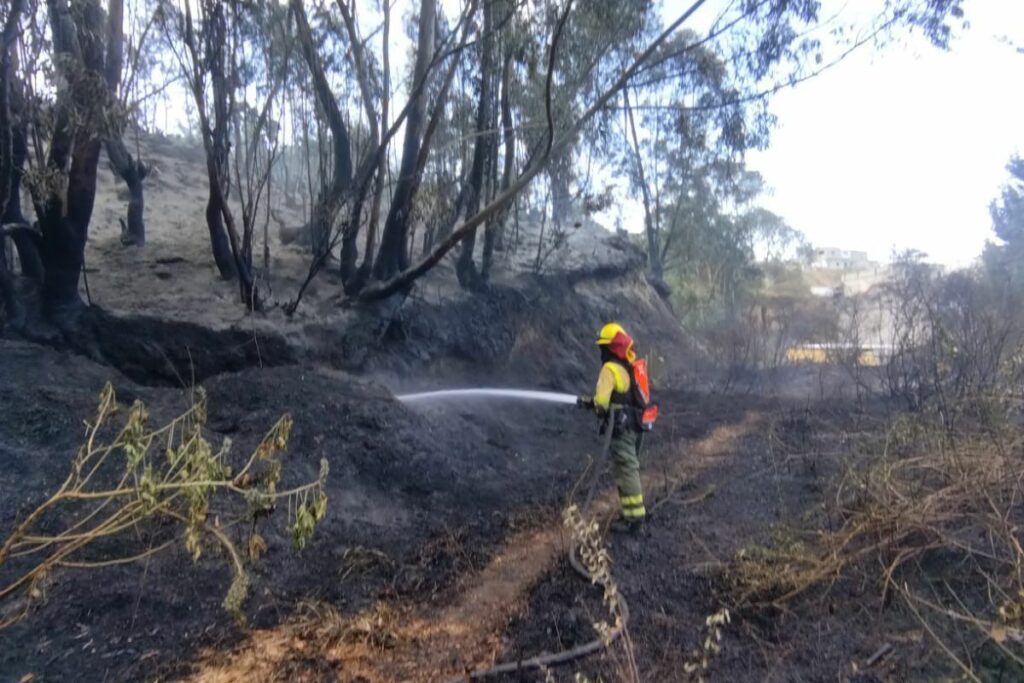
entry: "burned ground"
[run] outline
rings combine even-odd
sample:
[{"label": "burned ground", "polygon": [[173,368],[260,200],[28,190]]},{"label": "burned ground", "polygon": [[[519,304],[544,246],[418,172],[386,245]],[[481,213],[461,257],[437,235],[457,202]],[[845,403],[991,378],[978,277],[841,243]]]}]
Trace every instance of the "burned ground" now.
[{"label": "burned ground", "polygon": [[[278,335],[276,364],[236,348],[260,343],[237,332],[183,326],[150,345],[127,343],[95,357],[125,370],[83,358],[77,350],[4,339],[2,345],[0,521],[8,529],[64,477],[102,385],[111,380],[124,404],[142,399],[158,424],[187,407],[191,391],[171,381],[183,372],[159,361],[193,356],[224,363],[224,371],[199,373],[208,396],[210,440],[232,439],[234,458],[243,458],[283,412],[295,419],[284,484],[315,478],[321,457],[330,461],[329,514],[306,549],[296,554],[279,519],[265,523],[269,552],[253,567],[247,629],[236,626],[220,605],[231,576],[214,552],[197,563],[177,549],[143,563],[91,572],[64,569],[50,577],[45,603],[5,633],[0,677],[17,679],[30,672],[42,678],[210,680],[437,680],[474,667],[572,647],[591,638],[601,613],[600,594],[568,568],[559,512],[568,501],[584,497],[577,485],[601,445],[592,418],[567,406],[506,402],[456,402],[407,408],[388,389],[490,383],[585,392],[593,371],[590,340],[571,331],[620,313],[642,281],[617,280],[615,295],[597,303],[585,284],[536,280],[467,299],[429,303],[413,300],[402,316],[350,328],[341,337],[320,329],[316,346],[299,348],[287,335]],[[739,553],[772,544],[793,521],[821,515],[821,500],[845,455],[841,434],[855,428],[861,405],[683,391],[662,386],[663,416],[642,457],[652,518],[644,538],[608,537],[617,582],[632,607],[631,635],[645,680],[677,680],[703,638],[703,621],[726,603],[720,569]],[[841,584],[795,614],[737,613],[709,673],[735,680],[790,680],[794,672],[808,679],[888,680],[929,678],[929,652],[921,632],[898,607],[881,610],[877,586]],[[577,662],[571,670],[614,681],[618,659],[606,654]],[[667,334],[651,314],[642,330],[667,349],[687,344],[686,336]],[[684,378],[685,352],[662,366],[667,378]],[[864,665],[886,642],[898,645],[897,655]],[[598,487],[607,512],[610,483],[606,477]],[[335,339],[341,355],[316,354]],[[240,368],[215,359],[228,352]],[[143,529],[136,541],[143,546],[153,538]],[[537,674],[522,674],[509,680],[538,680]],[[131,317],[117,323],[131,331]]]},{"label": "burned ground", "polygon": [[[234,461],[245,457],[279,416],[289,412],[295,419],[283,485],[315,478],[322,457],[331,463],[328,491],[331,512],[309,548],[296,555],[287,534],[272,520],[265,533],[270,550],[252,570],[254,581],[248,615],[251,627],[272,627],[292,617],[300,601],[326,603],[346,613],[357,613],[382,600],[431,602],[451,593],[459,578],[483,566],[508,533],[550,524],[599,442],[593,421],[570,407],[523,403],[455,404],[410,409],[395,401],[390,391],[366,378],[365,365],[395,383],[464,382],[494,366],[494,380],[585,392],[589,383],[585,354],[594,354],[588,335],[556,352],[569,327],[593,327],[600,314],[581,302],[556,321],[545,315],[573,292],[555,281],[523,292],[506,286],[479,298],[415,310],[415,324],[392,323],[377,338],[335,337],[345,354],[341,361],[326,354],[316,363],[289,363],[295,355],[315,356],[315,351],[292,352],[282,337],[248,337],[244,332],[133,317],[111,318],[112,329],[93,335],[95,361],[82,356],[83,347],[0,339],[3,386],[0,424],[3,459],[0,523],[8,529],[64,478],[104,382],[113,382],[121,404],[144,401],[156,425],[180,413],[190,402],[192,377],[208,392],[210,441],[232,438]],[[94,572],[61,571],[50,577],[45,604],[6,633],[0,673],[4,678],[26,673],[61,679],[75,671],[89,679],[176,676],[186,673],[201,650],[233,644],[243,635],[220,607],[230,574],[213,556],[194,565],[183,551],[172,551],[144,563]],[[417,365],[407,358],[419,358],[424,371],[413,379]],[[140,531],[139,547],[146,548],[147,534]],[[489,310],[499,310],[500,318],[485,318]]]},{"label": "burned ground", "polygon": [[[116,198],[102,196],[89,256],[94,298],[104,309],[86,311],[79,328],[34,341],[7,333],[0,341],[0,526],[7,531],[65,478],[103,384],[112,382],[123,405],[143,400],[157,424],[188,407],[194,382],[208,392],[210,440],[232,439],[234,461],[245,457],[282,413],[294,416],[284,484],[316,478],[321,458],[329,460],[328,514],[303,552],[294,552],[279,511],[263,524],[269,551],[249,568],[254,579],[243,629],[221,607],[231,574],[213,548],[196,564],[181,547],[136,564],[91,571],[64,569],[49,576],[44,602],[0,636],[0,679],[163,680],[433,681],[471,669],[566,648],[591,639],[602,613],[600,593],[569,569],[560,514],[566,503],[587,497],[577,486],[602,445],[593,418],[566,405],[476,401],[404,406],[393,395],[406,390],[491,385],[586,393],[597,369],[592,333],[610,318],[627,325],[650,360],[663,414],[642,458],[652,519],[643,538],[608,537],[616,580],[633,613],[629,629],[643,680],[686,680],[685,667],[705,637],[705,618],[730,604],[728,569],[737,556],[784,543],[794,528],[829,528],[823,512],[833,478],[853,457],[847,436],[864,431],[881,404],[820,400],[821,376],[791,369],[780,375],[779,399],[751,393],[751,383],[724,395],[707,390],[705,351],[679,324],[638,270],[637,249],[590,226],[571,236],[571,249],[543,273],[505,267],[485,293],[457,291],[447,262],[402,301],[370,309],[339,308],[337,275],[323,272],[296,315],[287,318],[279,306],[246,318],[234,300],[233,285],[218,281],[203,245],[198,185],[183,159],[172,159],[160,179],[171,191],[152,192],[154,214],[179,217],[156,231],[144,252],[118,246]],[[704,678],[712,680],[931,680],[949,672],[916,619],[884,599],[876,582],[840,581],[812,594],[792,611],[738,610]],[[279,305],[303,275],[301,250],[278,249],[271,269]],[[614,681],[619,660],[605,652],[550,675],[568,681],[575,672]],[[616,509],[608,476],[599,483],[594,509],[605,519]],[[132,543],[144,549],[161,530],[140,529]],[[507,680],[544,680],[533,671]]]},{"label": "burned ground", "polygon": [[[302,605],[326,605],[352,618],[387,604],[411,621],[445,613],[515,538],[559,528],[559,513],[600,444],[591,419],[566,407],[510,403],[437,405],[411,409],[396,403],[387,389],[362,377],[311,365],[290,365],[273,368],[251,368],[206,379],[212,440],[230,436],[237,455],[247,454],[278,415],[288,411],[296,418],[288,457],[288,476],[298,481],[314,476],[321,456],[330,460],[330,513],[309,547],[297,555],[279,525],[267,523],[268,554],[252,567],[254,583],[247,613],[255,634],[287,632],[301,646],[259,666],[266,679],[347,680],[400,680],[429,663],[416,680],[430,680],[482,662],[473,651],[438,660],[401,647],[402,632],[379,653],[380,667],[347,666],[350,644],[339,645],[301,620]],[[758,399],[666,391],[662,395],[665,415],[645,451],[644,464],[653,515],[648,539],[611,539],[616,575],[634,610],[631,631],[651,680],[668,680],[700,636],[699,626],[717,603],[706,568],[770,534],[771,524],[812,508],[825,473],[804,462],[773,463],[765,453],[765,420],[784,409],[799,415],[799,407]],[[229,575],[213,557],[194,564],[181,550],[146,563],[94,572],[62,571],[51,579],[46,603],[9,631],[0,670],[5,678],[30,673],[60,679],[74,672],[88,680],[194,676],[224,681],[253,674],[251,668],[231,669],[254,644],[220,608]],[[8,527],[63,476],[103,382],[112,379],[123,401],[144,400],[156,421],[174,415],[188,403],[188,390],[140,385],[110,369],[66,352],[5,340],[3,409],[4,491],[0,516]],[[514,587],[504,645],[492,655],[500,660],[558,649],[591,637],[600,609],[599,596],[566,567],[563,552],[555,550]],[[798,653],[774,666],[825,673],[845,667],[848,647],[871,649],[870,635],[853,636],[838,628],[831,654],[801,662]],[[752,642],[732,633],[721,665],[744,680],[762,680],[770,659],[753,668]],[[599,675],[615,661],[598,658],[579,665]],[[211,674],[210,664],[228,661],[227,668]],[[234,653],[219,661],[214,652]]]},{"label": "burned ground", "polygon": [[[272,517],[265,526],[270,551],[251,568],[254,582],[243,630],[220,607],[230,576],[215,554],[194,564],[182,549],[158,556],[147,563],[91,572],[64,570],[52,575],[44,604],[5,634],[0,677],[17,679],[30,672],[43,679],[282,680],[439,680],[474,667],[568,648],[590,639],[602,614],[600,594],[569,569],[559,510],[585,494],[576,487],[600,444],[592,418],[565,405],[495,402],[402,406],[382,383],[320,362],[249,368],[207,376],[210,439],[231,438],[238,459],[249,452],[276,418],[287,411],[296,419],[286,460],[291,481],[314,478],[321,456],[330,460],[329,515],[303,553],[293,552],[287,532]],[[776,544],[796,525],[821,518],[830,483],[852,453],[845,434],[862,431],[888,409],[885,405],[826,402],[662,389],[663,417],[645,447],[643,463],[652,518],[643,537],[608,536],[616,579],[633,612],[629,630],[644,680],[676,680],[704,637],[703,620],[728,603],[728,563],[739,554]],[[898,605],[886,605],[876,583],[840,582],[788,613],[768,609],[736,613],[707,675],[732,680],[930,680],[944,671],[920,626]],[[158,423],[186,407],[191,391],[157,380],[149,386],[72,352],[5,339],[2,348],[0,518],[6,529],[63,479],[103,382],[113,381],[122,402],[143,400]],[[438,332],[412,325],[383,337],[369,359],[384,380],[417,386],[469,383],[473,368],[494,364],[495,376],[521,385],[585,391],[586,343],[525,373],[527,353],[557,345],[543,336],[565,326],[541,319],[532,331],[502,326],[464,355],[451,351],[481,329],[471,322],[455,323]],[[579,661],[569,670],[614,681],[619,660],[608,654]],[[423,376],[398,378],[414,366],[394,363],[417,347],[427,356]],[[605,514],[615,509],[607,476],[597,488]],[[503,334],[513,352],[502,356],[495,340]],[[538,673],[523,673],[507,680],[542,680]],[[871,659],[887,643],[893,652]]]}]

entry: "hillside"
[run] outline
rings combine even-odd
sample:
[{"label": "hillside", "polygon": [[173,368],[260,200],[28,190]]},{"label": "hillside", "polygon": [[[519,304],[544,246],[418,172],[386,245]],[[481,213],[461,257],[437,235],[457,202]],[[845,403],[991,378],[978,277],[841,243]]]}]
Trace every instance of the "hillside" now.
[{"label": "hillside", "polygon": [[[753,383],[722,392],[708,391],[709,357],[728,357],[728,349],[704,347],[687,333],[645,278],[643,253],[627,238],[584,220],[535,268],[540,222],[520,223],[521,251],[503,254],[491,288],[471,294],[457,287],[451,262],[443,263],[402,300],[375,307],[343,307],[337,275],[323,272],[293,318],[281,309],[304,276],[307,254],[269,230],[271,296],[268,310],[247,316],[232,284],[219,281],[207,247],[201,158],[181,141],[149,140],[145,149],[160,170],[147,188],[149,242],[143,249],[122,247],[116,222],[124,205],[111,175],[102,176],[87,259],[92,307],[75,335],[28,339],[6,328],[0,342],[0,528],[12,530],[64,482],[82,475],[73,467],[107,381],[117,393],[113,424],[95,434],[101,442],[115,437],[140,400],[154,430],[201,403],[202,434],[231,474],[261,462],[281,491],[315,482],[326,508],[306,546],[295,550],[301,496],[267,508],[232,479],[243,500],[218,500],[203,522],[241,549],[249,589],[237,622],[224,608],[232,595],[232,555],[223,544],[201,543],[198,559],[174,523],[140,524],[38,574],[26,590],[0,597],[0,625],[9,619],[0,653],[0,680],[344,681],[348,683],[454,680],[500,663],[509,671],[543,653],[554,653],[568,668],[553,679],[693,681],[688,671],[727,680],[936,680],[952,671],[906,609],[863,609],[878,602],[877,571],[848,572],[858,558],[925,552],[912,536],[857,537],[892,506],[837,507],[859,467],[870,484],[890,420],[923,419],[894,412],[885,397],[864,398],[868,370],[784,368],[773,375],[771,395],[756,394]],[[405,404],[394,397],[408,390],[505,386],[580,394],[591,392],[599,362],[593,336],[608,319],[624,324],[649,360],[661,417],[641,450],[641,475],[649,517],[640,533],[609,533],[620,506],[595,417],[566,404],[469,399]],[[622,639],[607,648],[599,636],[610,616],[599,592],[575,570],[568,554],[582,536],[562,523],[573,504],[597,524],[597,543],[611,563],[604,581],[630,608]],[[23,537],[0,572],[5,582],[32,561],[25,544],[52,545],[47,534],[89,523],[95,513],[57,505],[40,519],[41,535]],[[123,483],[132,450],[124,446],[94,471],[101,492]],[[291,417],[286,449],[277,461],[259,448],[283,415]],[[172,461],[175,451],[172,429],[150,442],[157,462]],[[638,678],[622,675],[622,653],[637,657]],[[852,558],[836,554],[838,533],[849,533]],[[495,680],[551,680],[534,669]],[[907,570],[906,595],[929,579]],[[857,488],[881,501],[890,489]],[[300,214],[281,205],[278,212],[299,224]],[[941,511],[940,521],[957,520],[957,508]],[[900,496],[918,495],[913,479]],[[966,598],[984,600],[969,583]]]},{"label": "hillside", "polygon": [[[643,279],[643,254],[624,237],[616,236],[588,219],[570,230],[563,241],[544,240],[540,270],[536,268],[540,223],[523,219],[517,232],[519,248],[499,254],[493,288],[481,295],[469,295],[455,284],[451,257],[423,280],[399,310],[392,310],[386,320],[341,306],[340,280],[327,268],[312,283],[294,317],[286,316],[282,307],[295,296],[307,272],[309,255],[303,246],[280,243],[280,221],[270,220],[265,233],[270,255],[268,311],[249,317],[238,301],[237,287],[219,279],[210,254],[205,218],[206,180],[203,155],[180,138],[143,138],[141,152],[158,170],[146,188],[148,243],[142,250],[121,246],[118,219],[124,212],[123,191],[104,163],[87,254],[88,283],[91,302],[115,314],[191,323],[213,330],[232,330],[283,341],[289,357],[316,363],[325,360],[347,369],[391,370],[405,375],[409,365],[436,368],[454,358],[470,372],[484,368],[496,378],[552,386],[559,377],[546,371],[549,364],[579,366],[592,362],[590,338],[603,322],[614,319],[640,326],[636,335],[646,347],[666,361],[665,381],[681,384],[692,369],[698,345],[680,329],[670,311]],[[272,213],[287,225],[302,224],[302,212],[272,192]],[[525,364],[518,361],[532,355],[544,355],[544,368],[538,368],[534,356]],[[263,253],[262,224],[255,252]],[[501,312],[486,319],[473,310]],[[178,350],[168,349],[163,355],[179,358]],[[581,380],[579,372],[564,379]]]}]

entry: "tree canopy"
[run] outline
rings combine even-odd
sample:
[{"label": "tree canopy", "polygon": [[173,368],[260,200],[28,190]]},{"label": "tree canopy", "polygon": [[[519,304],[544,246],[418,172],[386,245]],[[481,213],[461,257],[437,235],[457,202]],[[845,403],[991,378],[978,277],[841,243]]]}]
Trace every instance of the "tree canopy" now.
[{"label": "tree canopy", "polygon": [[[458,4],[418,0],[400,17],[391,3],[362,0],[7,0],[2,3],[4,42],[0,108],[0,184],[4,189],[4,230],[19,254],[20,275],[4,267],[1,282],[8,311],[24,310],[15,291],[18,277],[39,282],[47,311],[76,310],[101,148],[129,193],[122,239],[126,248],[142,248],[146,240],[144,188],[150,169],[138,138],[180,127],[203,147],[209,188],[206,212],[212,258],[222,278],[238,281],[239,301],[253,311],[280,304],[293,313],[309,285],[324,268],[338,267],[345,298],[366,303],[407,294],[419,279],[452,253],[460,285],[471,290],[487,287],[496,264],[523,246],[508,231],[519,215],[550,213],[551,230],[536,239],[556,243],[583,214],[604,211],[630,198],[641,205],[650,279],[663,294],[693,287],[697,272],[715,295],[729,296],[750,266],[755,243],[793,237],[781,220],[756,207],[762,183],[745,168],[746,151],[767,146],[773,124],[771,94],[818,74],[860,46],[907,29],[921,31],[942,48],[962,14],[959,0],[904,0],[883,3],[869,25],[851,33],[822,15],[817,0],[745,0],[726,4],[700,0],[672,7],[645,0],[611,3],[570,0],[466,0]],[[290,199],[301,195],[307,222],[288,237],[308,246],[308,278],[285,302],[274,302],[264,293],[271,248],[267,236],[275,186]],[[1016,195],[1007,194],[993,213],[1010,237]],[[32,216],[22,215],[20,188],[30,191]],[[262,237],[263,259],[253,257]]]}]

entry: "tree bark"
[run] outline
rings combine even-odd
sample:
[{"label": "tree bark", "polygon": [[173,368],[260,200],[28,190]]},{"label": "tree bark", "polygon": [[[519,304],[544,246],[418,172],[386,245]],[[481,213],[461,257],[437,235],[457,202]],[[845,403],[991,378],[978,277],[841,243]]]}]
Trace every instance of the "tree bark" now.
[{"label": "tree bark", "polygon": [[428,73],[434,50],[434,34],[436,15],[436,0],[422,0],[418,25],[418,41],[413,83],[417,85],[415,99],[407,114],[402,160],[398,178],[381,239],[381,245],[374,267],[374,278],[385,281],[409,266],[408,242],[410,215],[415,194],[417,161],[419,156],[426,101],[426,88],[421,86]]},{"label": "tree bark", "polygon": [[209,131],[207,153],[210,178],[210,195],[207,208],[207,218],[213,209],[218,209],[223,222],[223,232],[227,235],[230,251],[239,280],[241,300],[251,309],[259,308],[259,302],[252,271],[251,254],[248,259],[239,237],[232,210],[228,202],[230,194],[230,126],[234,102],[232,97],[233,77],[229,80],[226,54],[228,43],[226,8],[219,0],[209,0],[206,19],[210,22],[206,50],[210,79],[213,110],[213,125],[211,129],[207,117],[205,128]]},{"label": "tree bark", "polygon": [[[314,255],[323,256],[331,247],[333,225],[338,211],[352,183],[352,164],[349,132],[320,60],[302,0],[290,0],[290,6],[296,19],[297,35],[304,58],[310,71],[317,100],[324,111],[333,141],[333,174],[330,185],[320,193],[310,218],[311,241]],[[349,257],[350,261],[354,262],[354,257]]]},{"label": "tree bark", "polygon": [[[490,154],[492,146],[492,137],[496,135],[494,117],[494,93],[492,15],[492,2],[485,2],[483,9],[483,28],[480,63],[480,87],[476,123],[476,136],[470,174],[468,180],[469,187],[466,199],[466,215],[475,215],[479,210],[483,194],[484,182],[490,162]],[[483,285],[474,260],[474,253],[476,242],[476,230],[472,229],[463,241],[456,267],[457,278],[462,287],[468,289],[478,289]]]},{"label": "tree bark", "polygon": [[[350,288],[357,293],[371,277],[376,247],[376,236],[380,218],[382,201],[388,168],[387,155],[378,152],[378,165],[374,187],[370,214],[366,229],[366,238],[362,263]],[[381,127],[387,127],[389,115],[390,97],[390,4],[385,2],[383,8],[384,16],[382,34],[382,73],[381,94]]]},{"label": "tree bark", "polygon": [[7,227],[6,232],[7,236],[11,238],[17,252],[21,267],[21,275],[41,283],[44,277],[45,270],[41,256],[41,236],[39,232],[23,224]]},{"label": "tree bark", "polygon": [[212,253],[221,278],[227,281],[232,281],[239,275],[231,250],[230,244],[223,220],[223,208],[219,190],[215,187],[219,184],[216,170],[210,170],[208,165],[209,192],[205,215],[210,236]]},{"label": "tree bark", "polygon": [[[363,209],[373,175],[378,173],[376,187],[382,186],[380,175],[386,167],[386,155],[378,154],[381,143],[381,126],[374,103],[375,99],[363,43],[358,33],[354,16],[345,0],[336,0],[345,25],[367,122],[371,144],[360,166],[355,185],[358,189],[358,196],[354,202],[350,218],[343,235],[340,262],[340,275],[347,291],[356,291],[362,286],[357,268],[358,256],[358,235],[362,220]],[[384,36],[384,54],[387,59],[390,8],[385,3]],[[382,109],[386,112],[386,92],[382,96]],[[371,159],[379,159],[379,163],[370,167]],[[367,243],[367,251],[371,249],[372,235]],[[375,191],[374,201],[379,201],[379,196]],[[381,120],[386,123],[386,113]],[[372,227],[368,225],[366,230],[371,231]],[[371,224],[375,219],[371,216]],[[377,209],[379,216],[379,202]]]},{"label": "tree bark", "polygon": [[[118,122],[116,133],[111,134],[106,141],[106,150],[114,171],[125,182],[129,192],[129,200],[126,220],[122,220],[122,233],[121,240],[123,244],[141,246],[145,244],[144,199],[143,182],[148,172],[147,165],[133,158],[123,141],[124,122]],[[118,93],[122,77],[123,63],[123,10],[124,0],[110,0],[108,7],[107,51],[106,55],[105,76],[110,94],[114,96]]]},{"label": "tree bark", "polygon": [[[62,192],[59,187],[47,187],[45,195],[39,196],[40,254],[44,269],[43,300],[45,311],[51,319],[61,322],[82,305],[77,285],[84,265],[84,251],[95,198],[97,169],[101,145],[100,138],[95,134],[100,124],[90,115],[97,92],[88,86],[88,79],[66,79],[66,84],[58,90],[53,131],[46,164],[49,170],[67,179],[66,191]],[[97,0],[82,2],[72,14],[66,0],[47,0],[50,18],[54,52],[64,69],[76,64],[86,71],[101,76],[103,68],[102,29],[103,13]]]},{"label": "tree bark", "polygon": [[652,208],[651,190],[646,174],[632,107],[630,103],[627,86],[623,91],[623,99],[625,112],[630,133],[631,146],[634,156],[636,166],[638,181],[641,190],[645,217],[645,229],[648,246],[648,258],[651,277],[658,282],[663,282],[663,267],[659,245],[659,239],[658,228]]},{"label": "tree bark", "polygon": [[[23,121],[14,120],[22,113],[15,111],[11,106],[8,116],[11,121],[9,128],[11,139],[10,157],[11,161],[10,178],[8,184],[8,193],[0,222],[4,224],[26,224],[27,222],[23,214],[21,199],[21,184],[24,171],[24,165],[28,157],[27,136],[27,128]],[[0,143],[6,150],[6,143],[0,138]],[[9,82],[7,88],[13,87]]]},{"label": "tree bark", "polygon": [[[10,98],[12,71],[11,56],[25,0],[12,0],[0,39],[2,52],[0,56],[0,212],[6,219],[10,214],[12,199],[19,191],[20,164],[16,162],[15,127],[12,121]],[[6,317],[16,325],[20,325],[24,312],[15,292],[6,251],[6,235],[0,231],[0,301],[3,305]],[[20,215],[20,205],[16,209]]]},{"label": "tree bark", "polygon": [[[500,188],[502,192],[508,189],[512,181],[515,161],[515,134],[511,110],[509,89],[511,84],[511,75],[512,55],[510,51],[505,57],[502,74],[501,95],[501,118],[504,142],[504,163]],[[509,212],[507,206],[494,221],[488,223],[485,229],[485,238],[481,271],[481,276],[485,284],[490,280],[493,264],[494,248],[503,241],[504,228]],[[493,155],[496,157],[496,148]]]},{"label": "tree bark", "polygon": [[[18,256],[22,276],[42,283],[44,276],[44,267],[41,259],[40,246],[40,234],[29,226],[22,209],[21,192],[25,164],[28,158],[28,136],[27,125],[24,119],[24,96],[12,75],[8,84],[8,107],[10,126],[0,123],[0,129],[9,130],[11,138],[11,151],[10,156],[12,163],[7,200],[0,219],[0,223],[8,227],[7,235],[12,241]],[[6,144],[0,139],[0,147],[6,148]],[[5,246],[0,239],[0,250]],[[0,170],[0,179],[4,173]],[[8,256],[4,262],[10,261]]]},{"label": "tree bark", "polygon": [[[230,191],[230,168],[229,161],[230,125],[233,106],[232,90],[234,77],[228,73],[226,54],[228,36],[225,4],[215,0],[203,0],[202,30],[203,46],[201,52],[196,43],[190,4],[186,1],[182,40],[190,53],[191,63],[190,84],[195,101],[206,155],[209,189],[206,216],[215,261],[223,278],[229,280],[238,277],[240,298],[250,310],[258,309],[261,304],[252,271],[251,250],[247,253],[241,242],[228,200]],[[206,99],[206,78],[209,74],[212,103],[212,122]]]},{"label": "tree bark", "polygon": [[[227,126],[228,122],[226,99],[222,98],[224,88],[213,87],[214,105],[213,126],[206,111],[205,88],[205,79],[196,78],[194,90],[206,152],[209,189],[206,216],[214,258],[222,279],[233,280],[241,275],[232,250],[224,219],[227,197],[222,184],[227,179],[228,169]],[[215,59],[213,55],[208,54],[209,50],[217,51],[223,49],[222,42],[226,38],[225,31],[220,31],[220,39],[208,38],[206,66],[212,72],[218,68],[222,71],[219,79],[223,80],[223,61]],[[186,2],[187,20],[191,32],[191,16]],[[205,68],[198,64],[198,51],[193,59],[197,69]],[[208,18],[204,21],[217,22],[216,18]],[[218,78],[211,73],[211,80]]]},{"label": "tree bark", "polygon": [[113,170],[126,184],[129,195],[126,219],[121,220],[122,229],[121,242],[125,245],[143,246],[146,239],[144,217],[144,191],[143,182],[148,174],[148,168],[144,163],[133,158],[127,149],[121,136],[107,141],[106,148]]}]

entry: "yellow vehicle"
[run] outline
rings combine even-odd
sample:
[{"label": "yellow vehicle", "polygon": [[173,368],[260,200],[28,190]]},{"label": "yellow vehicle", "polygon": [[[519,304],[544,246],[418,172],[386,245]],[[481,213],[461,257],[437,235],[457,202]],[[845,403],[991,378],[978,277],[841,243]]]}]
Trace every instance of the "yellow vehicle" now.
[{"label": "yellow vehicle", "polygon": [[786,351],[786,361],[793,364],[824,364],[837,362],[850,357],[855,352],[857,364],[863,367],[877,367],[881,365],[884,354],[884,348],[880,346],[876,347],[862,347],[856,348],[852,345],[846,344],[824,343],[809,343],[790,346]]}]

